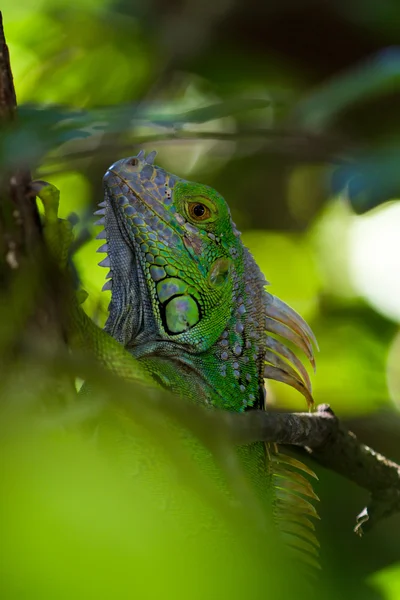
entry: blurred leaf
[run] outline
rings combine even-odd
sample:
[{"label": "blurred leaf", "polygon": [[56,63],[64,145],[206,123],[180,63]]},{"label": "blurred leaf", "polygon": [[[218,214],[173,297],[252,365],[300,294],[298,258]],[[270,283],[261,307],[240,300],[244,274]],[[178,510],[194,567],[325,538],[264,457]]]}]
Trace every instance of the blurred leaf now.
[{"label": "blurred leaf", "polygon": [[271,105],[271,99],[266,99],[235,98],[217,103],[201,108],[170,116],[169,120],[175,125],[189,123],[202,123],[229,116],[235,115],[238,113],[260,109],[263,109]]},{"label": "blurred leaf", "polygon": [[[292,584],[284,581],[282,569],[277,559],[280,554],[273,531],[256,531],[240,502],[233,506],[227,495],[213,482],[208,468],[202,476],[195,462],[181,461],[188,449],[176,439],[176,429],[154,419],[154,428],[143,427],[110,407],[97,422],[95,444],[93,438],[93,425],[82,430],[67,412],[63,423],[63,410],[45,412],[31,400],[28,413],[21,403],[8,413],[3,411],[0,435],[2,486],[0,515],[2,536],[0,568],[0,595],[11,600],[26,596],[43,600],[57,598],[128,598],[202,598],[209,597],[258,599],[266,588],[276,598],[285,598],[294,591]],[[171,440],[183,446],[176,456],[169,454]],[[194,490],[190,482],[209,481],[202,492],[198,484]],[[112,394],[114,398],[119,394],[118,386],[113,385]],[[36,397],[43,408],[47,397]],[[7,394],[7,405],[12,406],[12,397]],[[26,386],[31,373],[27,369],[25,376]],[[81,418],[85,415],[81,405],[78,410]]]},{"label": "blurred leaf", "polygon": [[394,146],[377,149],[372,153],[359,157],[353,162],[337,168],[333,173],[331,185],[333,193],[343,193],[347,196],[354,211],[358,214],[362,214],[390,200],[400,197],[400,174],[399,170],[400,154],[400,146]]},{"label": "blurred leaf", "polygon": [[370,97],[400,88],[400,48],[395,46],[383,50],[368,60],[337,75],[300,101],[294,109],[292,117],[292,123],[308,130],[320,131],[332,126],[340,113],[355,103],[364,101]]},{"label": "blurred leaf", "polygon": [[[79,140],[89,138],[101,133],[109,133],[126,134],[129,130],[133,131],[141,126],[145,126],[149,136],[159,133],[162,126],[164,135],[167,131],[173,132],[191,123],[198,124],[216,120],[244,111],[263,108],[269,105],[269,100],[238,99],[212,104],[205,107],[181,113],[171,111],[172,107],[158,110],[156,105],[120,105],[116,108],[110,107],[92,110],[77,110],[62,106],[21,105],[18,110],[19,122],[0,139],[0,163],[6,166],[22,162],[34,164],[41,160],[50,151],[56,151],[63,143],[75,141],[74,151],[86,149],[79,146]],[[87,147],[88,157],[93,151],[93,142]]]},{"label": "blurred leaf", "polygon": [[355,319],[349,319],[339,315],[335,318],[325,319],[323,329],[315,328],[320,347],[320,353],[317,359],[317,373],[314,379],[314,396],[317,403],[330,403],[338,415],[368,414],[386,406],[389,400],[386,378],[386,353],[387,341],[386,337]]},{"label": "blurred leaf", "polygon": [[343,302],[353,303],[357,295],[351,274],[349,253],[350,255],[351,231],[354,217],[347,202],[336,199],[327,204],[314,222],[310,234],[310,244],[316,261],[321,279],[323,293],[331,298],[336,298]]},{"label": "blurred leaf", "polygon": [[400,564],[395,564],[374,574],[375,575],[369,579],[374,588],[376,589],[384,595],[385,600],[397,600],[400,596]]}]

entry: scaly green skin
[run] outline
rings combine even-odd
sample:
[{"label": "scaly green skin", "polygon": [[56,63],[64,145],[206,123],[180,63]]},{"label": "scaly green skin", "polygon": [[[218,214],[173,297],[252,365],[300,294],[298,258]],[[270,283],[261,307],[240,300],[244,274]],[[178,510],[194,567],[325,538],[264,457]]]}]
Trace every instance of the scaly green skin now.
[{"label": "scaly green skin", "polygon": [[[145,158],[140,154],[136,157],[121,160],[111,166],[104,177],[105,199],[97,213],[103,215],[98,224],[104,224],[104,230],[99,236],[107,241],[101,249],[109,255],[101,264],[110,268],[107,289],[111,289],[112,296],[106,330],[126,348],[151,374],[162,385],[197,402],[239,412],[252,407],[263,407],[266,354],[271,346],[265,329],[279,333],[280,321],[286,322],[283,303],[277,307],[281,312],[275,328],[267,326],[266,319],[270,313],[268,306],[273,308],[271,316],[277,318],[275,300],[263,290],[266,282],[250,253],[243,245],[224,199],[212,188],[180,179],[151,164],[155,154]],[[296,385],[311,400],[307,383],[276,360],[272,354],[269,375]],[[300,333],[299,339],[311,354],[308,329],[300,318],[296,315],[296,331]],[[195,206],[203,207],[205,215],[198,217],[192,212]]]},{"label": "scaly green skin", "polygon": [[[295,354],[281,342],[266,333],[271,332],[289,340],[302,349],[314,365],[312,345],[315,339],[307,324],[289,307],[264,290],[266,281],[250,253],[244,246],[225,201],[213,188],[183,180],[152,164],[156,153],[145,156],[141,151],[138,156],[117,161],[108,170],[104,178],[105,198],[97,212],[104,229],[97,237],[105,241],[99,250],[107,254],[101,265],[110,268],[105,288],[113,292],[105,332],[98,329],[76,304],[71,310],[73,324],[70,343],[95,355],[109,370],[126,379],[134,379],[149,385],[159,385],[183,397],[204,405],[240,412],[254,408],[264,408],[264,376],[286,382],[301,391],[311,406],[313,402],[308,374]],[[241,453],[250,478],[270,496],[273,474],[264,443],[241,448]],[[46,188],[39,187],[39,194],[44,202],[50,224],[48,238],[50,246],[57,248],[59,234],[54,224],[57,211],[46,196]],[[301,475],[288,472],[288,478],[296,486],[291,491],[313,496],[311,488]],[[310,527],[306,519],[294,510],[291,519],[299,527]],[[282,459],[276,481],[278,488],[282,486],[282,463],[289,461]],[[303,507],[305,514],[314,514],[307,502]],[[279,492],[274,501],[276,509],[279,505]],[[55,198],[54,187],[49,195]],[[309,530],[306,539],[313,539]]]}]

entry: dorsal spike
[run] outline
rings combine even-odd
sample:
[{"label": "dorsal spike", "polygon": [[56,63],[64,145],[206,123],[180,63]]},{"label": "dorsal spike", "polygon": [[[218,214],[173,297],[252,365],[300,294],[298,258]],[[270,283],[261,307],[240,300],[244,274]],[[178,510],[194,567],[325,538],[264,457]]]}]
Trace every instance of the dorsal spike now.
[{"label": "dorsal spike", "polygon": [[269,317],[265,317],[265,326],[267,331],[274,333],[280,336],[285,338],[293,343],[304,352],[312,365],[315,370],[315,362],[312,347],[308,339],[299,335],[299,334],[291,329],[286,325],[282,322],[277,321]]},{"label": "dorsal spike", "polygon": [[98,263],[100,265],[98,266],[110,268],[111,265],[109,256],[105,256],[107,257],[103,259],[103,260]]},{"label": "dorsal spike", "polygon": [[285,371],[272,365],[266,364],[264,367],[264,377],[285,383],[289,385],[301,393],[306,399],[309,408],[314,405],[314,401],[312,396],[309,391],[302,382],[299,381],[290,375]]},{"label": "dorsal spike", "polygon": [[276,354],[270,350],[265,350],[265,361],[278,368],[297,380],[300,385],[305,385],[310,393],[312,392],[311,387],[304,382],[300,375],[293,367],[277,354]]},{"label": "dorsal spike", "polygon": [[155,151],[153,151],[148,154],[149,155],[145,158],[145,162],[148,164],[153,165],[154,163],[155,158],[157,154],[157,152]]},{"label": "dorsal spike", "polygon": [[307,387],[311,392],[311,382],[308,373],[300,359],[286,346],[276,339],[266,334],[267,345],[270,349],[279,354],[285,358],[289,361],[295,366],[302,376]]},{"label": "dorsal spike", "polygon": [[312,330],[303,318],[287,304],[275,296],[267,292],[266,293],[267,300],[266,307],[267,315],[283,323],[288,326],[301,336],[307,338],[319,351],[318,343]]},{"label": "dorsal spike", "polygon": [[102,291],[111,291],[112,289],[112,281],[110,278],[109,281],[108,279],[104,285],[103,284]]}]

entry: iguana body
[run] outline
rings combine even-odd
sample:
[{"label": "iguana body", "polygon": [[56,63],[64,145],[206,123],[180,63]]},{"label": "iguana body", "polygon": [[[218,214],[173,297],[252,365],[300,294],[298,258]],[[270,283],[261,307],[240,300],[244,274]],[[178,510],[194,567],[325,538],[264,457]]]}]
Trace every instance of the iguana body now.
[{"label": "iguana body", "polygon": [[[104,241],[99,251],[107,254],[101,265],[109,268],[108,280],[105,286],[112,294],[105,331],[99,331],[82,311],[76,311],[73,339],[75,344],[93,352],[106,367],[124,378],[152,381],[191,401],[237,412],[264,407],[264,377],[286,382],[301,391],[311,406],[312,400],[309,378],[302,364],[293,352],[267,332],[286,338],[302,349],[314,365],[312,345],[315,339],[309,327],[292,309],[265,291],[266,281],[250,253],[243,244],[224,199],[211,187],[183,180],[152,164],[156,153],[145,156],[141,151],[137,156],[118,161],[109,168],[104,178],[105,198],[96,214],[101,217],[97,224],[105,227],[97,237]],[[272,471],[265,445],[260,443],[240,450],[246,467],[256,485],[268,490],[272,485]],[[313,495],[308,483],[300,474],[291,472],[287,477],[294,492]],[[311,527],[309,521],[295,509],[294,526],[288,529],[310,541],[311,534],[299,534],[299,526]],[[299,504],[309,514],[313,512],[305,500],[299,499]],[[278,464],[278,482],[283,472]]]}]

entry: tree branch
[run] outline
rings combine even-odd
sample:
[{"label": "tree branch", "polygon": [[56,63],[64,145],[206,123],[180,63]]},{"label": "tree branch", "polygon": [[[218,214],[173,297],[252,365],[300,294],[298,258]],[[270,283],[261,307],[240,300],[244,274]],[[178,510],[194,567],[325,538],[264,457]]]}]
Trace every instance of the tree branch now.
[{"label": "tree branch", "polygon": [[[8,280],[14,271],[19,269],[23,258],[30,255],[41,240],[41,229],[34,196],[30,189],[30,173],[24,165],[16,165],[12,170],[2,168],[0,174],[0,241],[2,245],[0,263],[0,276],[3,281]],[[3,132],[11,130],[15,127],[17,116],[17,105],[8,49],[4,34],[1,11],[0,13],[0,124]]]},{"label": "tree branch", "polygon": [[[16,281],[24,281],[24,294],[31,299],[33,307],[26,308],[28,302],[25,303],[25,311],[20,310],[15,319],[16,326],[14,339],[8,345],[4,344],[4,339],[0,340],[0,366],[4,367],[4,363],[13,359],[15,353],[19,353],[29,335],[38,336],[44,339],[43,332],[46,331],[46,338],[63,342],[63,333],[60,321],[59,300],[62,296],[56,270],[49,257],[42,233],[42,227],[31,183],[29,167],[18,159],[10,164],[0,164],[0,306],[20,306],[16,301],[15,293]],[[9,54],[4,32],[1,11],[0,14],[0,134],[16,131],[18,117],[17,105]]]},{"label": "tree branch", "polygon": [[244,444],[261,441],[300,446],[305,448],[310,457],[323,466],[343,476],[370,492],[370,503],[358,516],[355,531],[359,536],[370,529],[381,519],[400,511],[400,466],[360,442],[354,434],[343,427],[329,406],[324,404],[319,406],[316,413],[270,413],[259,411],[253,411],[239,416],[228,413],[223,418],[231,440],[238,444]]}]

